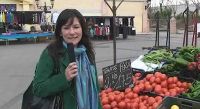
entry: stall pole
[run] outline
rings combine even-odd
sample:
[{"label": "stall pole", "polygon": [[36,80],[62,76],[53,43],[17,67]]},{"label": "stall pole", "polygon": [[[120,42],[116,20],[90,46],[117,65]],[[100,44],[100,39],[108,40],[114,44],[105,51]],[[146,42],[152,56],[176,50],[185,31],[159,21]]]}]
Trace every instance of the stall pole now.
[{"label": "stall pole", "polygon": [[159,47],[159,19],[160,21],[159,15],[159,11],[157,11],[155,15],[156,21],[156,36],[155,43],[155,47]]},{"label": "stall pole", "polygon": [[[188,46],[188,29],[189,15],[189,9],[188,5],[186,9],[183,13],[183,16],[185,24],[184,37],[183,42],[183,46]],[[184,15],[186,14],[186,19]]]},{"label": "stall pole", "polygon": [[197,43],[197,27],[198,17],[197,19],[198,15],[198,10],[196,7],[196,10],[192,13],[193,23],[194,26],[193,31],[192,43],[193,44],[191,45],[196,47]]},{"label": "stall pole", "polygon": [[107,1],[105,0],[104,1],[108,6],[112,12],[113,14],[113,52],[114,64],[116,64],[116,32],[117,34],[116,29],[116,13],[117,9],[121,4],[124,0],[121,0],[121,1],[116,8],[116,0],[113,0],[113,5],[111,9],[111,7]]},{"label": "stall pole", "polygon": [[167,48],[170,49],[170,21],[171,17],[169,15],[167,21],[168,19],[167,23],[168,21],[167,28],[167,32],[166,45]]}]

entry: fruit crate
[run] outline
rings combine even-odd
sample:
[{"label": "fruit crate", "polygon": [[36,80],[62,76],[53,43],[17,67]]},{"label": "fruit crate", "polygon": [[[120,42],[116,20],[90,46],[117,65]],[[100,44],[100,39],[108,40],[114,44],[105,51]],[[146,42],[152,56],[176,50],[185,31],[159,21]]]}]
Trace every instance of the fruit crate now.
[{"label": "fruit crate", "polygon": [[159,106],[157,109],[171,109],[171,106],[176,105],[180,108],[178,109],[200,109],[200,102],[195,101],[187,99],[174,97],[165,97],[163,101]]}]

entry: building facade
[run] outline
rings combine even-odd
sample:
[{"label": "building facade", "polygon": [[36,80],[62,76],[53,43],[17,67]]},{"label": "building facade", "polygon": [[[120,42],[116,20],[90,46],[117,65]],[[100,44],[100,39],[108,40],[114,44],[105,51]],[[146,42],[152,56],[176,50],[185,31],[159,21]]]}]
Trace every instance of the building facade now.
[{"label": "building facade", "polygon": [[[55,0],[53,9],[52,9],[48,11],[55,12],[60,12],[64,9],[69,8],[74,8],[78,10],[85,16],[112,16],[112,13],[110,9],[103,0]],[[135,17],[133,23],[134,21],[134,26],[137,32],[148,32],[148,29],[149,25],[147,21],[147,10],[145,10],[146,2],[147,4],[146,0],[124,0],[124,2],[118,7],[117,12],[117,16],[133,16]],[[37,7],[34,0],[1,0],[0,3],[1,4],[16,4],[16,11],[41,11],[43,10],[37,9]],[[48,7],[49,5],[50,7],[50,0],[40,0],[39,3],[40,1],[39,5],[43,6],[45,1]],[[112,7],[113,0],[107,0],[111,7]],[[116,7],[120,2],[122,0],[116,0]],[[48,22],[50,22],[50,13],[47,17]],[[30,27],[26,27],[24,28],[28,28]]]}]

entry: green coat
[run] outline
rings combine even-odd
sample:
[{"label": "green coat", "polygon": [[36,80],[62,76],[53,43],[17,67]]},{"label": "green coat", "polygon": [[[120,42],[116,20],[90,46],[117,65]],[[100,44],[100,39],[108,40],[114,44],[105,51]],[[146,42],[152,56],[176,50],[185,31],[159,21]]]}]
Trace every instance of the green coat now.
[{"label": "green coat", "polygon": [[[75,85],[71,83],[73,82],[67,80],[65,75],[64,73],[66,68],[69,63],[69,57],[66,49],[62,50],[64,51],[64,55],[59,61],[60,73],[55,75],[56,72],[54,72],[54,63],[52,58],[49,54],[47,49],[45,49],[42,53],[40,57],[39,61],[36,67],[35,74],[33,82],[33,92],[36,96],[45,97],[51,95],[53,95],[59,92],[63,92],[64,108],[65,109],[77,109],[77,105],[75,95],[76,95],[75,90]],[[97,109],[101,109],[102,107],[99,99],[99,108]],[[98,89],[99,91],[98,80],[96,77],[97,83],[96,81]],[[95,73],[97,78],[97,72],[96,73]]]}]

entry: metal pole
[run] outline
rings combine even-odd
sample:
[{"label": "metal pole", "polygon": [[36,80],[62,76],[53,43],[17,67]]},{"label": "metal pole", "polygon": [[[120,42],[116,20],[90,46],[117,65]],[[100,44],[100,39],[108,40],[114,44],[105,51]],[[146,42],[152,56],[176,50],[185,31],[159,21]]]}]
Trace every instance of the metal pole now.
[{"label": "metal pole", "polygon": [[113,55],[114,60],[114,64],[116,64],[116,32],[117,34],[116,27],[116,12],[118,8],[122,3],[124,0],[120,0],[122,1],[117,5],[119,6],[116,6],[116,0],[113,0],[113,5],[111,9],[111,7],[106,0],[104,0],[105,2],[108,6],[112,12],[113,14],[113,53],[114,57]]},{"label": "metal pole", "polygon": [[115,0],[113,0],[113,52],[114,58],[113,56],[114,60],[114,64],[116,64],[116,9]]}]

